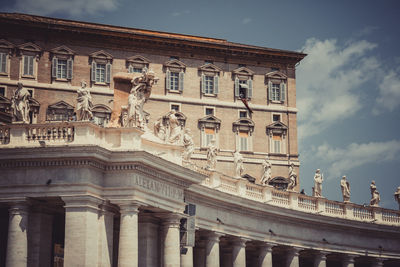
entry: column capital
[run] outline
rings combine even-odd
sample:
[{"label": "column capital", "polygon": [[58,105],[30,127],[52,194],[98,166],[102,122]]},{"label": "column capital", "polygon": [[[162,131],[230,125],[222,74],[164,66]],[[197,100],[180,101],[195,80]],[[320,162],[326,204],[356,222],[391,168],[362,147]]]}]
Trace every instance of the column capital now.
[{"label": "column capital", "polygon": [[288,251],[289,255],[294,256],[299,256],[299,252],[304,249],[299,247],[294,247],[295,246],[291,247],[288,247]]},{"label": "column capital", "polygon": [[186,217],[182,214],[176,213],[161,213],[163,214],[158,214],[156,215],[162,219],[162,223],[160,224],[164,227],[173,228],[179,228],[180,226],[180,220],[184,217]]},{"label": "column capital", "polygon": [[117,205],[121,214],[137,214],[139,211],[139,207],[144,206],[146,205],[142,202],[131,199],[119,199],[117,200],[110,200],[110,203],[113,204]]},{"label": "column capital", "polygon": [[327,258],[327,254],[328,256],[329,252],[322,250],[317,250],[315,256],[320,260],[326,260]]},{"label": "column capital", "polygon": [[350,254],[347,254],[343,255],[343,262],[347,264],[350,264],[355,262],[355,257],[356,259],[357,255]]},{"label": "column capital", "polygon": [[222,236],[224,236],[224,234],[220,232],[211,231],[207,233],[203,236],[205,237],[207,241],[212,241],[217,242],[219,243],[221,235]]},{"label": "column capital", "polygon": [[259,245],[260,249],[261,249],[265,251],[270,252],[272,251],[272,249],[276,244],[268,242],[263,242]]},{"label": "column capital", "polygon": [[63,195],[65,196],[61,196],[61,198],[64,202],[65,203],[64,207],[67,209],[71,209],[88,208],[93,209],[97,211],[99,210],[99,205],[103,203],[103,199],[100,198],[92,195]]},{"label": "column capital", "polygon": [[234,238],[232,241],[233,246],[238,247],[245,248],[246,246],[246,242],[250,241],[251,239],[244,238],[240,237],[236,237],[238,238]]}]

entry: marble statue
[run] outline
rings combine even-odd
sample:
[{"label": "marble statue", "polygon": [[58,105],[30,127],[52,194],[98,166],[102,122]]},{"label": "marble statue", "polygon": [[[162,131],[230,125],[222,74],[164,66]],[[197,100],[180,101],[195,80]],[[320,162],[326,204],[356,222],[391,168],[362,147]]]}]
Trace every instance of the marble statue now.
[{"label": "marble statue", "polygon": [[77,90],[78,97],[77,98],[77,108],[76,106],[77,114],[77,120],[82,121],[87,121],[92,119],[93,117],[92,110],[93,106],[92,99],[90,92],[88,88],[86,88],[87,85],[85,81],[81,81],[81,88]]},{"label": "marble statue", "polygon": [[323,180],[323,175],[320,171],[320,169],[317,169],[315,174],[314,177],[314,185],[313,196],[318,197],[322,197],[322,183],[324,179]]},{"label": "marble statue", "polygon": [[161,140],[165,141],[166,137],[166,128],[163,123],[163,119],[161,116],[154,124],[154,135],[161,139]]},{"label": "marble statue", "polygon": [[11,100],[11,106],[13,110],[13,114],[16,121],[21,121],[24,123],[28,123],[30,122],[29,113],[30,109],[29,98],[31,97],[29,91],[25,88],[24,88],[22,83],[20,82],[19,81],[17,90],[15,91],[13,96]]},{"label": "marble statue", "polygon": [[380,195],[376,187],[374,179],[371,183],[370,187],[371,195],[370,205],[373,206],[379,206],[380,199]]},{"label": "marble statue", "polygon": [[235,177],[237,178],[242,177],[244,170],[243,161],[243,157],[237,149],[233,154],[234,159],[235,173]]},{"label": "marble statue", "polygon": [[207,152],[207,164],[206,168],[210,170],[215,170],[216,167],[217,157],[218,148],[215,145],[215,139],[212,139],[208,147]]},{"label": "marble statue", "polygon": [[291,163],[289,167],[289,183],[287,189],[288,190],[292,192],[297,184],[297,175],[294,169],[294,163]]},{"label": "marble statue", "polygon": [[340,183],[341,187],[342,194],[343,198],[343,202],[349,202],[350,200],[350,187],[349,183],[346,179],[346,176],[343,176]]},{"label": "marble statue", "polygon": [[132,86],[128,100],[128,121],[127,125],[130,127],[140,127],[143,131],[146,127],[146,121],[143,109],[144,104],[151,95],[152,86],[159,80],[155,76],[154,72],[150,70],[150,71],[144,68],[141,76],[135,78],[131,80]]},{"label": "marble statue", "polygon": [[183,155],[183,161],[185,162],[189,162],[192,154],[193,154],[194,150],[194,142],[192,138],[190,129],[186,128],[185,131],[183,138],[183,144],[184,148]]},{"label": "marble statue", "polygon": [[400,208],[400,186],[396,189],[398,190],[394,193],[394,197],[396,201],[397,201],[399,205],[399,210]]},{"label": "marble statue", "polygon": [[267,155],[263,163],[262,162],[263,172],[261,179],[261,184],[264,185],[268,185],[268,184],[272,177],[272,165],[269,160],[269,158]]},{"label": "marble statue", "polygon": [[169,140],[168,138],[169,143],[178,143],[180,139],[182,131],[181,127],[179,123],[178,119],[175,114],[176,114],[176,111],[174,110],[173,109],[168,117],[169,133]]}]

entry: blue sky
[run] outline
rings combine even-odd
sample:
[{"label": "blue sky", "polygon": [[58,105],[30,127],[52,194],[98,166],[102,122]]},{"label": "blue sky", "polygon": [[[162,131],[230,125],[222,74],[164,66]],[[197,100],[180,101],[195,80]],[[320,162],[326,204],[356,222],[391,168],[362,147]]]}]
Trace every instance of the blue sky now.
[{"label": "blue sky", "polygon": [[400,7],[399,1],[358,1],[285,0],[277,1],[220,1],[180,0],[176,1],[80,0],[17,0],[9,3],[1,3],[0,10],[4,12],[19,12],[77,20],[171,32],[220,38],[235,42],[289,50],[302,51],[309,54],[297,68],[297,102],[299,110],[298,119],[301,168],[300,172],[301,186],[310,195],[313,184],[313,177],[316,167],[324,173],[323,195],[329,199],[341,200],[339,183],[341,175],[347,175],[352,191],[351,201],[361,204],[370,202],[369,184],[374,179],[381,196],[381,206],[394,209],[399,208],[393,197],[393,193],[400,184],[400,175],[398,168],[400,161],[400,54],[399,50],[400,32],[398,11]]}]

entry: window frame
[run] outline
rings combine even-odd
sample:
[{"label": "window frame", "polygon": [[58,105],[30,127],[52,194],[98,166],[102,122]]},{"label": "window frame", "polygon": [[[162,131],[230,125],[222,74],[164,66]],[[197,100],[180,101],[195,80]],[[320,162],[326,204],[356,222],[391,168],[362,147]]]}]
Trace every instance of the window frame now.
[{"label": "window frame", "polygon": [[[244,117],[240,118],[234,122],[232,128],[235,135],[235,149],[241,152],[248,153],[253,153],[253,135],[255,123],[249,118],[248,117],[242,118]],[[245,150],[242,146],[244,138],[243,139],[245,133],[246,135],[246,147]],[[238,112],[243,111],[242,109]]]},{"label": "window frame", "polygon": [[[39,59],[42,53],[42,49],[37,45],[31,42],[29,42],[18,46],[18,50],[20,57],[20,72],[19,77],[22,78],[37,80],[38,72],[38,65]],[[32,65],[27,68],[32,70],[32,72],[28,71],[28,73],[25,73],[25,67],[26,61],[28,57],[31,58]],[[31,60],[29,58],[28,63],[30,65],[29,61]]]},{"label": "window frame", "polygon": [[241,99],[241,88],[240,84],[246,84],[247,89],[245,87],[246,92],[244,98],[245,99],[249,101],[253,98],[253,85],[254,71],[251,70],[244,65],[238,64],[242,67],[240,67],[232,72],[232,74],[234,81],[234,98],[237,99]]},{"label": "window frame", "polygon": [[[4,70],[0,66],[0,76],[4,76],[9,77],[10,73],[10,66],[11,58],[13,51],[15,48],[15,46],[11,43],[8,41],[4,39],[0,39],[0,53],[5,53]],[[2,65],[3,65],[1,61],[0,63]]]},{"label": "window frame", "polygon": [[[112,78],[112,63],[113,59],[112,55],[102,50],[95,52],[90,55],[91,63],[91,73],[90,77],[91,79],[91,83],[95,85],[106,86],[110,87],[111,86]],[[98,80],[98,70],[100,70],[101,69],[97,66],[102,66],[104,65],[105,66],[104,71],[104,81],[102,80]]]},{"label": "window frame", "polygon": [[[146,58],[140,55],[136,55],[126,59],[126,66],[129,74],[130,73],[142,73],[144,68],[149,69],[149,67],[150,61]],[[134,71],[135,69],[141,71]]]},{"label": "window frame", "polygon": [[[165,87],[166,93],[177,93],[182,94],[184,90],[185,84],[184,80],[185,75],[186,65],[182,62],[175,58],[174,58],[164,63],[164,69],[166,74],[165,81]],[[172,82],[171,79],[171,74],[173,73],[177,75],[177,83],[176,87],[172,88],[171,87]]]},{"label": "window frame", "polygon": [[[287,139],[287,135],[288,127],[280,121],[279,122],[277,121],[278,122],[274,122],[266,127],[266,133],[268,137],[268,142],[269,152],[270,154],[285,155],[287,152],[287,145],[288,140]],[[276,151],[275,146],[275,141],[276,141],[273,137],[278,135],[281,137],[279,141],[280,141],[280,151]]]},{"label": "window frame", "polygon": [[[69,48],[65,46],[61,46],[51,50],[52,56],[52,63],[51,76],[54,82],[55,81],[71,81],[73,78],[73,74],[74,58],[75,52]],[[65,77],[59,76],[61,65],[62,64],[59,64],[61,60],[66,62],[65,63]]]},{"label": "window frame", "polygon": [[208,115],[204,117],[200,119],[199,119],[198,123],[200,130],[200,148],[205,150],[208,146],[208,143],[206,129],[212,129],[214,130],[215,144],[218,148],[219,146],[219,132],[220,128],[221,120],[216,117],[213,115]]},{"label": "window frame", "polygon": [[[265,74],[267,86],[267,98],[269,103],[278,104],[283,104],[287,102],[288,91],[287,80],[288,77],[283,73],[279,71],[272,71],[272,72]],[[279,97],[280,98],[276,97],[277,93],[276,94],[277,90],[279,93]],[[275,87],[279,86],[279,88]]]},{"label": "window frame", "polygon": [[[205,64],[199,67],[199,71],[201,79],[200,83],[202,96],[206,96],[215,97],[219,94],[219,77],[221,70],[220,68],[215,65],[211,63],[205,63]],[[212,88],[209,88],[211,84]]]},{"label": "window frame", "polygon": [[[207,116],[211,115],[216,116],[216,108],[211,106],[205,106],[204,109],[204,115]],[[207,109],[209,109],[213,111],[212,114],[207,114]]]}]

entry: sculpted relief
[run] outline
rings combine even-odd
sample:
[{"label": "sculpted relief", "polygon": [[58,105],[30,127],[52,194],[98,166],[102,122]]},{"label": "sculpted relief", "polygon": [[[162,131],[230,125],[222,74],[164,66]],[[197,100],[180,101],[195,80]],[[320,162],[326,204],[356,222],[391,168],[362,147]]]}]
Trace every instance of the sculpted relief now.
[{"label": "sculpted relief", "polygon": [[29,91],[25,88],[24,88],[22,83],[20,82],[19,81],[17,90],[15,91],[13,96],[11,100],[11,105],[13,112],[13,114],[15,121],[19,121],[24,123],[28,123],[30,122],[29,115],[30,108],[29,101],[30,95]]}]

